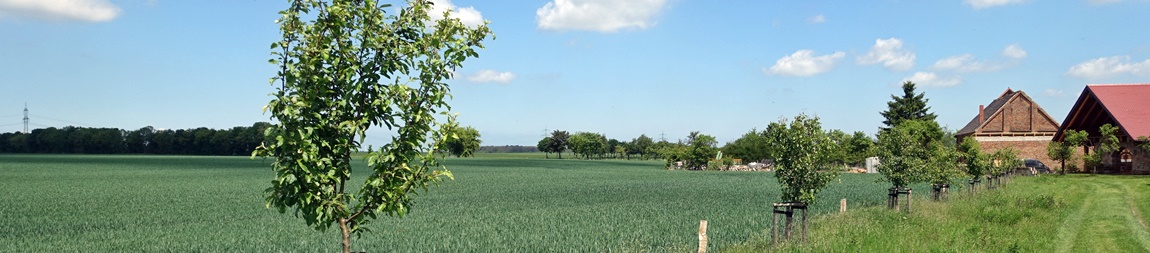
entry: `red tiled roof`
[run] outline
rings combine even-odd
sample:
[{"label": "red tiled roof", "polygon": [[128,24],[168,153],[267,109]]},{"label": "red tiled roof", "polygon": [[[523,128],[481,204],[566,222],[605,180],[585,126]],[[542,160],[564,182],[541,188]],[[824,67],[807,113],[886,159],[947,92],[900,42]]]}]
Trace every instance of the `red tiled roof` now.
[{"label": "red tiled roof", "polygon": [[1133,138],[1144,136],[1150,136],[1150,84],[1096,84],[1086,86],[1097,98],[1099,102],[1129,136]]}]

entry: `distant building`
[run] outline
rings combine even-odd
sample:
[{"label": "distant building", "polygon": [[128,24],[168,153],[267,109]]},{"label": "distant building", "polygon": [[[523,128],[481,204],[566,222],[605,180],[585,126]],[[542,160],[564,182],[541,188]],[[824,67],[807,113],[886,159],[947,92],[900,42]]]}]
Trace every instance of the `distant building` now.
[{"label": "distant building", "polygon": [[1047,155],[1047,146],[1059,129],[1059,124],[1037,104],[1023,90],[1016,91],[1008,89],[986,106],[980,105],[976,116],[964,127],[956,133],[956,138],[960,143],[966,138],[973,138],[978,141],[984,153],[991,153],[1004,148],[1012,148],[1018,151],[1018,158],[1031,158],[1039,160],[1048,165],[1055,164]]},{"label": "distant building", "polygon": [[1052,140],[1061,141],[1065,138],[1064,130],[1083,130],[1088,132],[1091,146],[1085,148],[1083,152],[1091,152],[1096,149],[1092,146],[1100,141],[1099,127],[1108,123],[1118,127],[1119,150],[1103,157],[1103,169],[1109,172],[1145,174],[1150,173],[1150,153],[1138,147],[1140,137],[1150,136],[1150,84],[1095,84],[1086,86]]}]

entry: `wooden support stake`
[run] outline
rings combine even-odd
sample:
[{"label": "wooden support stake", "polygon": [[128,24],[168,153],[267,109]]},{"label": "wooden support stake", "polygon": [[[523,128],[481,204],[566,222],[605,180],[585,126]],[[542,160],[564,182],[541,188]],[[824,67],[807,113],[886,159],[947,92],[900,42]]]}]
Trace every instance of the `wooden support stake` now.
[{"label": "wooden support stake", "polygon": [[907,212],[909,213],[911,212],[912,198],[912,191],[911,189],[907,189]]},{"label": "wooden support stake", "polygon": [[840,213],[845,213],[847,208],[847,202],[846,198],[844,198],[840,200]]},{"label": "wooden support stake", "polygon": [[698,252],[701,253],[705,253],[707,248],[708,243],[708,239],[706,231],[707,229],[707,220],[701,220],[698,235],[699,233],[699,241]]},{"label": "wooden support stake", "polygon": [[807,207],[803,205],[802,211],[803,209],[803,212],[801,220],[801,241],[802,243],[806,243],[807,233]]},{"label": "wooden support stake", "polygon": [[778,229],[779,231],[778,222],[778,212],[771,212],[773,213],[772,218],[773,216],[772,229],[773,237],[772,237],[774,246],[775,245],[777,245],[779,241],[779,236]]}]

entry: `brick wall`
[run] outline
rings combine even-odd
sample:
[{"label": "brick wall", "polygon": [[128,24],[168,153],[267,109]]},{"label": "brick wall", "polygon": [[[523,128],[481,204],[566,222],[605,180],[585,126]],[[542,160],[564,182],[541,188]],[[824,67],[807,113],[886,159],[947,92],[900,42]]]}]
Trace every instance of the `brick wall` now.
[{"label": "brick wall", "polygon": [[1058,169],[1060,162],[1049,159],[1047,152],[1047,146],[1051,140],[1002,140],[1010,137],[1001,137],[994,140],[978,140],[983,153],[989,154],[1005,148],[1012,148],[1018,152],[1018,158],[1022,159],[1027,158],[1037,159],[1052,169]]}]

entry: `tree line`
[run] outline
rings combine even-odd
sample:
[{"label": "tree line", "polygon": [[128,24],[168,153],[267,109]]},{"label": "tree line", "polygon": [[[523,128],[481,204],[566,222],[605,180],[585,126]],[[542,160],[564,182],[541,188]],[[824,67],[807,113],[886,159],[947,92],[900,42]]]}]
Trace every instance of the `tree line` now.
[{"label": "tree line", "polygon": [[0,133],[0,153],[88,154],[143,154],[247,156],[264,141],[264,130],[271,124],[264,122],[258,122],[250,126],[239,126],[228,129],[212,129],[204,127],[177,130],[159,129],[149,126],[134,130],[129,130],[114,128],[96,128],[69,126],[61,128],[54,127],[35,129],[27,133],[18,132]]}]

